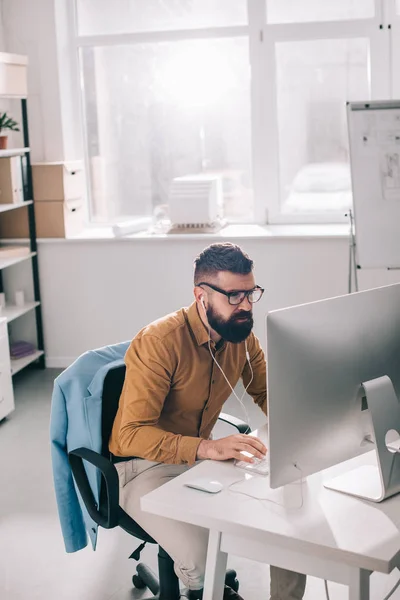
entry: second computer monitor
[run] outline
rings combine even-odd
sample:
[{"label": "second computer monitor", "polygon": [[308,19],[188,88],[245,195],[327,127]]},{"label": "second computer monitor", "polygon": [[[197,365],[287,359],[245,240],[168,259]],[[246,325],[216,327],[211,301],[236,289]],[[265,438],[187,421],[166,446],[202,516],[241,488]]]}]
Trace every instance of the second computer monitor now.
[{"label": "second computer monitor", "polygon": [[[275,488],[299,479],[299,473],[306,476],[371,450],[371,445],[364,440],[369,436],[374,439],[370,415],[361,384],[373,380],[380,382],[387,386],[387,375],[394,387],[393,413],[389,420],[393,429],[400,430],[400,405],[394,407],[400,394],[400,284],[389,286],[270,312],[267,316],[267,340],[270,486]],[[390,473],[400,482],[399,471]]]}]

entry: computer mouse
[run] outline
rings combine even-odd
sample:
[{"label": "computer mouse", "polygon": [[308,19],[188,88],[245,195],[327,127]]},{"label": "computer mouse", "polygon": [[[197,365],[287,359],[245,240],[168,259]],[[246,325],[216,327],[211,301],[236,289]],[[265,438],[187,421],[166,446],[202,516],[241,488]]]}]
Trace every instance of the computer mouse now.
[{"label": "computer mouse", "polygon": [[219,481],[206,479],[207,478],[198,478],[200,479],[195,479],[184,484],[185,486],[205,492],[213,494],[220,492],[223,488],[223,485]]}]

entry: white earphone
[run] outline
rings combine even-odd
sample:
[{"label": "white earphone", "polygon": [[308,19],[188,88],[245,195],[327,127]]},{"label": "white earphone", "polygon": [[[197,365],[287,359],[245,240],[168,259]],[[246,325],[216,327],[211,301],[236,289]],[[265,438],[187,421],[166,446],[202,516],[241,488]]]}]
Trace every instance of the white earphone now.
[{"label": "white earphone", "polygon": [[[248,363],[251,373],[251,378],[243,393],[241,399],[236,393],[225,374],[222,368],[219,364],[214,355],[211,348],[211,328],[208,323],[208,329],[209,335],[208,342],[208,346],[210,354],[213,360],[221,372],[226,381],[235,397],[240,404],[244,412],[246,424],[248,425],[249,430],[251,430],[250,421],[249,417],[248,412],[243,402],[244,397],[249,387],[253,380],[254,376],[253,370],[251,365],[250,356],[247,347],[247,342],[245,339],[245,349],[246,359]],[[200,302],[203,308],[206,317],[207,319],[207,315],[203,297],[201,297]]]}]

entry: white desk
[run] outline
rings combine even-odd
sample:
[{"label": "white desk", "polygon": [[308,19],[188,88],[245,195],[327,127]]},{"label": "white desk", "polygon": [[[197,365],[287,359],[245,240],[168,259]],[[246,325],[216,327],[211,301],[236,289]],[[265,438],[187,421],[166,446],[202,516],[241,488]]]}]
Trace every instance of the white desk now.
[{"label": "white desk", "polygon": [[[142,498],[142,508],[150,513],[208,528],[210,532],[204,592],[204,600],[221,600],[228,553],[348,585],[350,600],[369,600],[369,577],[373,571],[389,573],[400,564],[400,494],[380,504],[371,503],[325,489],[322,482],[352,468],[373,462],[373,452],[363,456],[310,477],[301,485],[297,483],[275,490],[270,490],[268,478],[250,475],[234,466],[232,462],[204,461],[177,478]],[[226,487],[222,492],[212,495],[182,486],[184,482],[198,477],[205,477],[218,480]],[[241,481],[232,488],[273,500],[283,505],[279,506],[266,501],[250,498],[227,489],[233,481]],[[266,437],[264,432],[259,431],[260,438]],[[303,494],[303,507],[299,508]]]}]

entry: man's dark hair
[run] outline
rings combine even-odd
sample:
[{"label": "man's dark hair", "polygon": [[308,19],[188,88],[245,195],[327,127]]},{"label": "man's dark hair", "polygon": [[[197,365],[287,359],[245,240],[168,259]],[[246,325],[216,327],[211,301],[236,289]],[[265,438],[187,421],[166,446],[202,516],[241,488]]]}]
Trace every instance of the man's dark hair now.
[{"label": "man's dark hair", "polygon": [[215,275],[222,271],[228,271],[234,273],[246,275],[252,271],[253,267],[253,262],[245,252],[239,246],[229,242],[212,244],[203,250],[194,261],[194,283],[196,284],[210,276]]}]

